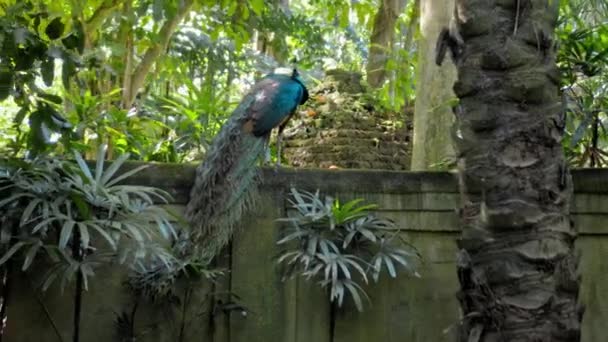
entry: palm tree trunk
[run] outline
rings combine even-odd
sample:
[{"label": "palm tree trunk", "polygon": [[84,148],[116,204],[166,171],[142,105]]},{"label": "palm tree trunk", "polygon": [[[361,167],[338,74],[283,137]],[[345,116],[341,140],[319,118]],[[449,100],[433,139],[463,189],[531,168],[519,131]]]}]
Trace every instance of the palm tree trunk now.
[{"label": "palm tree trunk", "polygon": [[462,235],[459,241],[458,272],[461,288],[459,295],[463,316],[460,332],[460,341],[494,342],[498,341],[573,342],[580,341],[580,323],[583,311],[578,302],[580,280],[576,272],[577,262],[573,250],[576,233],[569,217],[569,209],[572,185],[561,144],[564,125],[564,113],[559,92],[559,72],[555,64],[555,46],[553,32],[557,20],[559,0],[456,0],[455,27],[451,32],[452,36],[459,32],[463,40],[461,54],[455,58],[459,77],[453,88],[460,102],[454,110],[456,117],[455,139],[459,153]]}]

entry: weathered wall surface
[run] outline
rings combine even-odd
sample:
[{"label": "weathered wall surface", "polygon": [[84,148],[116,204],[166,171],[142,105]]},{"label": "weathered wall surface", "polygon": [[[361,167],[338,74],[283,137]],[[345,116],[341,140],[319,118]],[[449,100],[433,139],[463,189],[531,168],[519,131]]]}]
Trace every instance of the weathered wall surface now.
[{"label": "weathered wall surface", "polygon": [[[455,208],[459,205],[455,175],[449,173],[370,171],[340,171],[294,170],[277,172],[265,170],[264,199],[257,210],[245,220],[228,253],[219,261],[220,265],[231,268],[230,274],[212,288],[204,284],[195,295],[196,302],[189,311],[184,341],[245,342],[259,341],[314,342],[429,342],[454,341],[454,325],[459,321],[458,305],[455,297],[458,287],[454,262],[456,247],[454,241],[459,235]],[[323,292],[304,280],[282,281],[274,261],[277,251],[275,243],[280,227],[275,219],[285,215],[287,190],[291,187],[304,190],[319,190],[343,199],[362,198],[378,204],[380,214],[394,219],[403,232],[420,251],[424,258],[420,279],[401,276],[395,280],[382,279],[380,283],[367,287],[373,303],[362,314],[349,306],[337,313],[332,339],[330,320],[330,307]],[[583,278],[582,300],[587,306],[583,331],[583,342],[605,340],[604,323],[608,318],[608,300],[604,294],[608,292],[608,226],[608,172],[599,170],[579,170],[574,172],[575,195],[572,208],[573,218],[580,232],[578,247],[582,252],[581,271]],[[51,327],[47,316],[52,316],[64,340],[69,342],[72,301],[69,288],[63,295],[56,289],[36,297],[27,279],[22,278],[9,309],[8,342],[60,341]],[[131,300],[121,286],[125,274],[114,270],[101,270],[84,300],[83,341],[114,341],[114,313],[129,308]],[[194,168],[172,165],[155,165],[130,182],[161,187],[174,195],[173,209],[179,210],[186,203]],[[175,324],[167,324],[170,311],[160,308],[155,312],[147,306],[136,320],[136,330],[148,332],[137,341],[174,342]],[[244,317],[238,310],[225,313],[220,310],[210,313],[208,292],[222,293],[229,290],[236,294],[250,312]],[[48,315],[41,308],[40,301],[46,304]]]}]

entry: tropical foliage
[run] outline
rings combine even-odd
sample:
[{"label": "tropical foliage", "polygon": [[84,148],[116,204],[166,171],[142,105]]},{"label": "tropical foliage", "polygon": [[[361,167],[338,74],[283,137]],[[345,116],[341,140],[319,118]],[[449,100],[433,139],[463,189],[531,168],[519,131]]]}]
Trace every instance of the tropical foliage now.
[{"label": "tropical foliage", "polygon": [[[97,0],[88,2],[10,1],[0,4],[0,99],[3,103],[0,124],[0,148],[6,154],[21,156],[45,153],[67,153],[75,148],[88,157],[93,156],[97,146],[108,144],[108,157],[129,152],[132,159],[180,162],[200,158],[235,103],[255,78],[277,66],[296,63],[311,83],[327,68],[364,69],[376,3],[371,0],[352,2],[327,0],[310,2],[295,2],[288,6],[284,3],[255,1],[167,1]],[[390,76],[377,93],[389,106],[400,107],[412,99],[413,61],[403,70],[396,59],[406,62],[413,53],[395,48],[386,64]],[[404,33],[415,16],[412,1],[394,29]],[[400,38],[395,47],[413,43],[412,35]]]},{"label": "tropical foliage", "polygon": [[[171,216],[155,203],[166,203],[170,196],[164,191],[151,187],[127,185],[120,182],[146,167],[142,166],[118,174],[119,168],[129,156],[123,155],[108,167],[104,167],[105,144],[98,150],[96,166],[92,169],[76,151],[73,161],[59,159],[37,158],[30,162],[22,161],[7,161],[0,166],[0,208],[3,223],[1,229],[0,247],[2,254],[0,261],[4,271],[10,273],[17,270],[14,265],[27,272],[32,266],[40,270],[42,265],[46,265],[41,281],[41,287],[44,291],[55,281],[59,281],[62,289],[71,281],[75,281],[75,321],[78,321],[82,291],[87,289],[90,278],[94,277],[96,268],[104,264],[117,263],[138,270],[150,263],[162,264],[166,269],[181,261],[163,242],[177,238],[177,232],[170,220]],[[7,300],[8,283],[3,288],[3,301]],[[78,337],[78,323],[75,324],[74,336]],[[15,274],[6,274],[9,284]]]},{"label": "tropical foliage", "polygon": [[[165,264],[172,263],[174,258],[157,242],[175,237],[176,232],[169,220],[170,215],[154,202],[166,202],[170,195],[160,190],[144,186],[121,185],[121,181],[141,170],[144,166],[116,175],[117,170],[128,156],[123,156],[104,170],[103,148],[93,169],[75,152],[75,163],[56,159],[37,159],[31,162],[3,166],[1,177],[3,194],[0,206],[5,220],[12,223],[2,226],[2,242],[5,252],[0,261],[0,265],[19,256],[22,261],[21,270],[27,270],[36,258],[48,257],[52,263],[43,286],[44,290],[56,279],[60,279],[62,287],[78,273],[83,276],[83,285],[86,290],[89,276],[93,276],[95,266],[113,260],[134,265],[150,256],[159,258]],[[109,253],[101,252],[106,247]]]},{"label": "tropical foliage", "polygon": [[563,90],[567,106],[566,121],[566,136],[564,143],[568,159],[576,166],[604,167],[608,166],[608,133],[606,129],[608,110],[608,5],[601,1],[569,1],[563,3],[558,34],[560,41],[558,60],[562,73]]},{"label": "tropical foliage", "polygon": [[[6,1],[0,7],[0,151],[19,156],[47,153],[67,153],[75,148],[88,157],[92,157],[98,145],[108,144],[108,158],[129,152],[132,158],[149,161],[182,162],[201,158],[214,135],[243,92],[255,78],[277,66],[291,65],[295,60],[308,81],[313,83],[329,68],[365,70],[372,54],[382,53],[384,77],[371,93],[387,107],[396,110],[411,105],[414,100],[418,1],[400,0],[398,7],[403,9],[395,22],[393,40],[389,47],[379,46],[373,35],[378,31],[375,16],[384,1],[370,0],[352,2],[329,0],[305,1],[227,1],[179,0],[163,1],[101,0],[63,3],[42,0],[38,1]],[[564,146],[571,162],[578,166],[604,166],[606,158],[606,67],[608,60],[607,6],[601,1],[577,1],[563,1],[559,29],[559,62],[562,72],[564,94],[568,100],[567,133]]]},{"label": "tropical foliage", "polygon": [[368,283],[370,277],[376,283],[379,279],[381,274],[387,272],[392,278],[396,278],[400,266],[413,275],[418,276],[416,269],[419,257],[415,249],[400,237],[398,229],[392,221],[377,217],[369,212],[377,206],[370,204],[364,204],[362,199],[353,200],[343,204],[338,200],[328,196],[322,197],[319,192],[313,193],[292,189],[290,203],[295,211],[294,215],[280,220],[290,224],[277,244],[284,248],[276,262],[285,265],[285,275],[290,276],[300,276],[317,281],[322,287],[328,289],[330,301],[342,306],[345,297],[351,297],[359,311],[363,310],[363,297],[367,296],[362,285]]}]

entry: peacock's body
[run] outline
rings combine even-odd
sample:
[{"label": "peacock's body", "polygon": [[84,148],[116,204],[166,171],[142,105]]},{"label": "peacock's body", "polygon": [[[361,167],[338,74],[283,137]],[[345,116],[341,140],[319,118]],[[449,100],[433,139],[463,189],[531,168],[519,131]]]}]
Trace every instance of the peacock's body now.
[{"label": "peacock's body", "polygon": [[210,147],[206,159],[197,168],[195,180],[186,209],[185,216],[190,223],[200,251],[204,256],[211,258],[217,255],[230,240],[235,227],[244,212],[255,204],[260,174],[255,164],[265,152],[272,128],[279,127],[278,152],[280,156],[281,132],[297,107],[308,99],[308,92],[294,68],[286,74],[284,70],[280,70],[265,77],[256,84],[243,99],[222,128]]}]

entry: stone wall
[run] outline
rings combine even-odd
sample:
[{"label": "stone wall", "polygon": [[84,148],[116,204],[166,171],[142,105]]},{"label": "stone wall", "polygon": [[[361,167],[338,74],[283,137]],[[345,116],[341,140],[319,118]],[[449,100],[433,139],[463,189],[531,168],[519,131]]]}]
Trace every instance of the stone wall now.
[{"label": "stone wall", "polygon": [[[454,295],[458,289],[455,267],[455,239],[459,234],[456,209],[458,197],[455,175],[450,173],[335,170],[264,170],[263,201],[255,212],[245,219],[228,252],[219,261],[219,265],[230,269],[230,274],[215,285],[202,284],[194,298],[194,304],[185,314],[187,318],[185,342],[200,341],[229,342],[273,341],[286,342],[452,342],[459,317],[458,305]],[[326,294],[302,278],[283,282],[275,266],[276,240],[281,228],[276,218],[284,216],[287,209],[286,194],[290,187],[306,190],[319,190],[343,199],[362,198],[379,205],[379,214],[394,219],[403,233],[420,251],[424,259],[420,278],[401,276],[394,280],[384,279],[366,289],[372,300],[363,313],[358,313],[350,303],[336,314],[332,337],[330,308]],[[581,235],[576,246],[582,251],[581,268],[583,279],[581,299],[587,306],[583,327],[583,342],[605,341],[604,323],[608,318],[608,258],[608,170],[578,170],[573,172],[575,189],[572,213]],[[22,278],[9,309],[8,342],[61,341],[54,333],[48,319],[52,317],[64,340],[69,342],[72,300],[67,289],[63,296],[59,288],[41,295],[31,287],[28,278]],[[114,313],[130,307],[131,300],[121,284],[125,275],[116,268],[100,270],[84,300],[82,342],[113,341]],[[176,197],[170,208],[180,211],[186,201],[194,173],[192,167],[156,164],[129,182],[161,187]],[[155,342],[175,342],[176,325],[170,321],[182,313],[149,306],[142,307],[136,321],[136,330],[145,333],[136,341]],[[224,294],[231,291],[238,296],[238,302],[247,308],[246,316],[239,310],[227,310],[216,302],[211,306],[207,294],[218,293],[224,304],[229,298]],[[41,302],[46,304],[48,314],[41,309]]]},{"label": "stone wall", "polygon": [[285,132],[284,155],[290,165],[297,167],[404,170],[409,169],[409,145],[411,130],[411,113],[394,113],[380,108],[361,83],[361,75],[357,73],[334,70],[327,72],[327,77],[318,85],[310,90],[310,99],[300,111],[301,115],[293,119],[290,126]]}]

